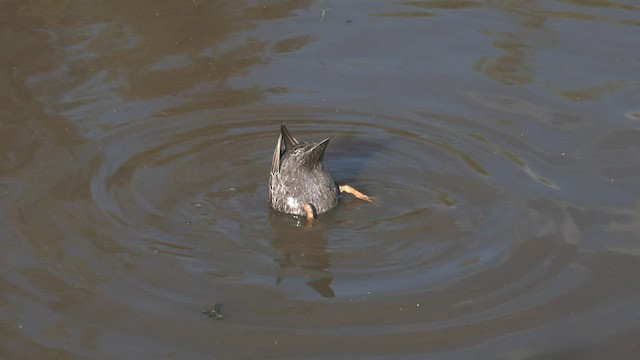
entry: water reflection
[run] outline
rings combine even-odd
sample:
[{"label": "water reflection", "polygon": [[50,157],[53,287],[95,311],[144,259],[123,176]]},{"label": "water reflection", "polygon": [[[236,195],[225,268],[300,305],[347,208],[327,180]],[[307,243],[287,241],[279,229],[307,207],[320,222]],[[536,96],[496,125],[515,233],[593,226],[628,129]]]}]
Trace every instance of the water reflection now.
[{"label": "water reflection", "polygon": [[327,249],[327,241],[322,229],[322,224],[318,220],[312,227],[303,220],[282,214],[274,214],[274,211],[270,211],[270,223],[275,230],[272,241],[272,246],[281,254],[274,259],[281,269],[276,280],[276,284],[286,283],[291,279],[302,278],[309,287],[323,297],[332,298],[336,296],[331,286],[333,277],[330,271],[331,259]]},{"label": "water reflection", "polygon": [[512,15],[510,18],[516,22],[516,29],[506,32],[504,31],[490,35],[496,38],[492,44],[505,54],[495,57],[484,57],[477,61],[474,66],[477,70],[482,71],[491,79],[510,85],[516,85],[521,86],[535,83],[535,74],[529,62],[536,52],[545,48],[548,41],[553,41],[553,34],[546,31],[544,26],[548,18],[536,2],[507,1],[503,3],[500,9]]},{"label": "water reflection", "polygon": [[[130,124],[132,112],[141,121],[157,114],[168,116],[206,109],[238,106],[263,100],[265,89],[255,86],[237,87],[229,83],[232,78],[245,75],[252,69],[269,61],[269,49],[274,46],[276,52],[294,51],[309,42],[308,37],[277,42],[259,41],[254,38],[230,38],[233,33],[254,28],[254,21],[290,16],[292,11],[309,6],[309,1],[291,1],[272,6],[249,7],[243,2],[212,2],[172,4],[160,3],[151,8],[140,6],[130,7],[128,3],[110,2],[99,13],[91,12],[91,17],[71,30],[63,26],[63,20],[44,10],[51,5],[44,1],[16,7],[17,11],[37,21],[43,21],[42,38],[48,38],[47,46],[57,51],[59,55],[54,61],[64,61],[60,66],[52,64],[52,72],[30,77],[28,81],[33,88],[47,87],[51,90],[40,94],[39,99],[50,112],[60,113],[82,127],[87,136],[97,137],[97,129],[113,129],[117,126]],[[77,3],[66,10],[72,13],[87,10]]]}]

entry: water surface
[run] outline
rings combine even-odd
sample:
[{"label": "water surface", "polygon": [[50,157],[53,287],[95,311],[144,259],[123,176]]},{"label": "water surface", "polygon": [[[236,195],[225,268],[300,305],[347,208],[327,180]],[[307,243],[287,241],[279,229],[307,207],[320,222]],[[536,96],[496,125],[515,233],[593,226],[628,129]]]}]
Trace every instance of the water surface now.
[{"label": "water surface", "polygon": [[[632,1],[252,1],[60,2],[6,1],[2,11],[0,91],[0,357],[15,359],[208,359],[213,358],[450,359],[473,358],[502,359],[635,359],[640,345],[640,96],[639,71],[640,7]],[[325,160],[337,181],[377,197],[379,207],[343,195],[340,204],[310,227],[303,220],[273,212],[267,206],[267,181],[272,153],[282,121],[299,140],[332,138]],[[224,321],[209,320],[200,310],[221,301]]]}]

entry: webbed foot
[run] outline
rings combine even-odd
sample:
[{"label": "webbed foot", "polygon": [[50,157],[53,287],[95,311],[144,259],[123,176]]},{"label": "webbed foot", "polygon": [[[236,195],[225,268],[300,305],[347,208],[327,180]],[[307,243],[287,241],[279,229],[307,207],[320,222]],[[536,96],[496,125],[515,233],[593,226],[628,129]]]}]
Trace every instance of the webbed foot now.
[{"label": "webbed foot", "polygon": [[314,220],[316,217],[316,211],[315,207],[311,204],[309,203],[305,203],[303,206],[303,208],[306,214],[308,224],[312,224]]},{"label": "webbed foot", "polygon": [[376,199],[367,195],[362,193],[349,185],[341,185],[340,184],[339,189],[341,193],[348,193],[352,195],[361,200],[363,200],[372,203],[376,204]]}]

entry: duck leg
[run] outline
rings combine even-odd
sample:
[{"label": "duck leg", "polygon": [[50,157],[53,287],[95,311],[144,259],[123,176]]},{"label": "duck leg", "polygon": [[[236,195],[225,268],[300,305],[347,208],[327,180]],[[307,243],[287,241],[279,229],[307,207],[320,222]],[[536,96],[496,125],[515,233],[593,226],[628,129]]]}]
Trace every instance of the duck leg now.
[{"label": "duck leg", "polygon": [[306,203],[302,206],[305,211],[307,218],[308,223],[312,223],[313,221],[316,217],[316,211],[315,207],[311,204],[310,203]]},{"label": "duck leg", "polygon": [[339,185],[339,189],[341,193],[348,193],[352,195],[361,200],[362,200],[373,203],[375,202],[373,198],[369,196],[364,194],[352,187],[348,185]]}]

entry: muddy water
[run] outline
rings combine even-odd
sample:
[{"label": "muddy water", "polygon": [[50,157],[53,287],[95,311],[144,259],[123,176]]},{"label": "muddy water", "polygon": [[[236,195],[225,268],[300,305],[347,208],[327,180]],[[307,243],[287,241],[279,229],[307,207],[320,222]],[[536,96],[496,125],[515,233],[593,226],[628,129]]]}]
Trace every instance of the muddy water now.
[{"label": "muddy water", "polygon": [[[147,4],[124,1],[70,2],[4,1],[1,18],[0,125],[0,357],[10,359],[196,359],[227,358],[454,359],[473,358],[636,359],[640,350],[640,56],[640,7],[633,1],[289,1],[158,1]],[[282,121],[300,139],[332,138],[325,160],[336,179],[378,197],[379,207],[343,196],[339,205],[309,228],[299,219],[274,213],[267,206],[267,181],[273,147]],[[221,301],[224,321],[209,320],[201,311]]]}]

